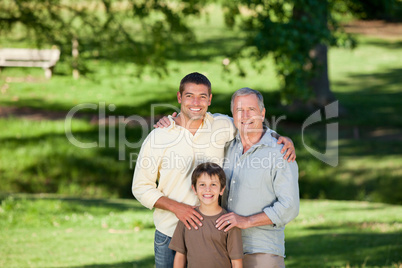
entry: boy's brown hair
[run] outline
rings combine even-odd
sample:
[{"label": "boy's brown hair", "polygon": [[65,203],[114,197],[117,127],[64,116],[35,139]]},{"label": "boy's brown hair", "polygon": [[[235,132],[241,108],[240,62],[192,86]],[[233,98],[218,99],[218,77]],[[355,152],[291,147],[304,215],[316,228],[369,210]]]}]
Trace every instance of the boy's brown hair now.
[{"label": "boy's brown hair", "polygon": [[210,162],[204,162],[206,163],[199,164],[195,169],[192,174],[192,185],[193,185],[195,189],[197,189],[196,187],[197,179],[204,173],[211,177],[212,176],[218,176],[221,186],[220,190],[221,189],[223,189],[226,185],[226,177],[224,172],[222,168],[218,165],[214,163]]}]

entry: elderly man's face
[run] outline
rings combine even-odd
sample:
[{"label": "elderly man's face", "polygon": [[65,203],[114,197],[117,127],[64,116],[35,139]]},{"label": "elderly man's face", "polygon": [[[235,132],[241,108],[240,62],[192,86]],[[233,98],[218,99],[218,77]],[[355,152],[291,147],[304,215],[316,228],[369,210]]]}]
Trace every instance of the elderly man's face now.
[{"label": "elderly man's face", "polygon": [[263,121],[265,117],[265,108],[261,111],[258,104],[258,99],[256,95],[252,94],[250,95],[238,96],[234,99],[233,108],[233,113],[234,123],[237,129],[242,133],[261,132],[263,125]]}]

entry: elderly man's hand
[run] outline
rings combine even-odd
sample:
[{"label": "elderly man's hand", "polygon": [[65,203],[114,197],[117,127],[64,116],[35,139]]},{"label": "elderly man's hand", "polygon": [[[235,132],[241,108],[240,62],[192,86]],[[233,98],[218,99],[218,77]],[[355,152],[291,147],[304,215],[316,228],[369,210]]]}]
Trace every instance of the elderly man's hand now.
[{"label": "elderly man's hand", "polygon": [[281,136],[278,139],[277,143],[279,144],[283,143],[284,145],[281,151],[281,153],[287,153],[284,155],[284,159],[288,161],[288,162],[295,161],[296,157],[295,148],[293,143],[291,139],[287,137]]},{"label": "elderly man's hand", "polygon": [[224,229],[224,232],[226,232],[233,228],[233,227],[237,227],[241,229],[245,229],[249,227],[248,224],[248,218],[246,217],[240,216],[232,212],[221,216],[221,217],[217,219],[215,227],[220,230]]}]

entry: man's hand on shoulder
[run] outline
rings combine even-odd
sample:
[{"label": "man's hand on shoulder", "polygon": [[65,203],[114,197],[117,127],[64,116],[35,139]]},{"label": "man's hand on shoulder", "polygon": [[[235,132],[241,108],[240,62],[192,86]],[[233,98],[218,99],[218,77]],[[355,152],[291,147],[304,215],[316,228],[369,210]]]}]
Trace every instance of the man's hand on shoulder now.
[{"label": "man's hand on shoulder", "polygon": [[225,229],[224,230],[225,233],[234,227],[237,227],[241,229],[246,229],[252,227],[267,225],[272,225],[273,223],[267,215],[263,212],[249,216],[245,217],[246,216],[241,216],[233,212],[232,212],[225,214],[220,217],[216,220],[216,224],[215,227],[219,230]]},{"label": "man's hand on shoulder", "polygon": [[[164,128],[169,127],[171,123],[170,122],[170,121],[167,116],[165,116],[161,118],[157,123],[152,126],[155,128]],[[172,115],[172,117],[176,117],[177,116],[177,112],[174,112]]]},{"label": "man's hand on shoulder", "polygon": [[289,137],[281,136],[278,139],[277,144],[281,144],[283,143],[284,145],[281,151],[281,153],[286,153],[283,158],[289,162],[294,161],[295,161],[296,157],[295,149],[294,145],[292,141]]},{"label": "man's hand on shoulder", "polygon": [[232,212],[221,216],[221,217],[217,219],[215,228],[216,227],[219,231],[220,230],[224,229],[224,233],[235,227],[237,227],[241,229],[245,229],[249,228],[248,218],[236,214]]},{"label": "man's hand on shoulder", "polygon": [[181,222],[183,222],[187,229],[189,229],[193,228],[197,230],[199,228],[198,225],[202,227],[202,222],[200,221],[204,219],[202,217],[194,208],[194,207],[181,203],[177,203],[180,205],[177,205],[175,209],[172,211]]},{"label": "man's hand on shoulder", "polygon": [[178,219],[186,226],[186,228],[190,230],[191,228],[198,229],[198,225],[202,227],[202,222],[203,218],[200,213],[195,210],[193,206],[178,202],[169,198],[165,196],[163,196],[158,199],[154,205],[154,207],[170,211],[175,214]]}]

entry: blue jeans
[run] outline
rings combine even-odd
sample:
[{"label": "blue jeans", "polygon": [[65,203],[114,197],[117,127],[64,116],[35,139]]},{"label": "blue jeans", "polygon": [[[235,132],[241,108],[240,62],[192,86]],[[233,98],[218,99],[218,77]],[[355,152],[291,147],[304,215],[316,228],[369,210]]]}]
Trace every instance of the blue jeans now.
[{"label": "blue jeans", "polygon": [[172,268],[173,266],[174,259],[175,255],[176,252],[168,248],[169,245],[172,238],[156,230],[155,233],[154,243],[155,261],[156,268]]}]

